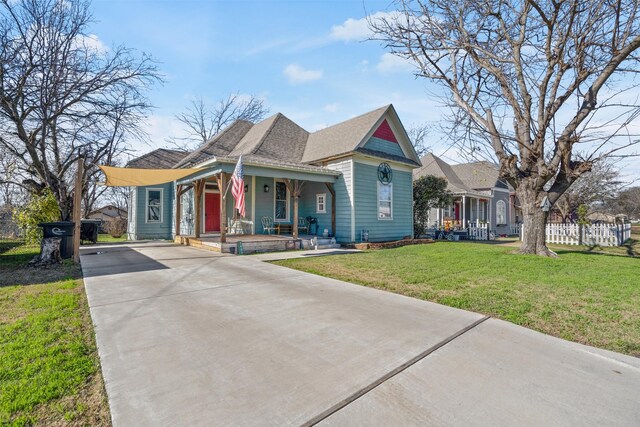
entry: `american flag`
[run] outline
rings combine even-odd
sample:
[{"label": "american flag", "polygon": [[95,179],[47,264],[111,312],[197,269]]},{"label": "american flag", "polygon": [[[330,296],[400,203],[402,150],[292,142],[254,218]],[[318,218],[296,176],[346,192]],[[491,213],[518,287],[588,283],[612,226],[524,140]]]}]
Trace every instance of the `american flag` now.
[{"label": "american flag", "polygon": [[235,200],[235,207],[238,211],[241,217],[245,217],[245,208],[244,175],[242,161],[242,156],[240,156],[237,164],[234,170],[232,177],[232,194]]}]

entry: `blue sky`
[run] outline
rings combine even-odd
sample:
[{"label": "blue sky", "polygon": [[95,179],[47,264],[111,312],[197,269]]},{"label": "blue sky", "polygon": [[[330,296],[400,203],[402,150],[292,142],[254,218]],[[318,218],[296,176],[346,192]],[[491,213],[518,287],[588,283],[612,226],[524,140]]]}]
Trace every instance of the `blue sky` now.
[{"label": "blue sky", "polygon": [[[107,46],[122,44],[152,54],[166,78],[165,84],[156,88],[149,96],[156,107],[148,125],[153,147],[166,145],[164,138],[181,130],[173,116],[184,109],[195,95],[214,102],[233,92],[257,95],[264,98],[272,113],[281,112],[311,132],[393,102],[406,128],[427,121],[436,121],[439,117],[438,103],[426,93],[426,82],[415,78],[409,65],[385,52],[378,42],[364,41],[368,34],[365,15],[386,10],[389,2],[361,1],[236,1],[232,2],[194,1],[112,1],[98,0],[93,3],[95,23],[90,30]],[[149,151],[149,146],[141,146],[141,151]]]},{"label": "blue sky", "polygon": [[[281,112],[311,132],[390,103],[394,104],[406,128],[425,122],[437,124],[447,112],[436,97],[437,89],[423,79],[414,77],[411,65],[387,53],[378,42],[366,40],[369,34],[365,16],[391,11],[391,1],[299,1],[93,0],[95,24],[90,29],[106,47],[121,44],[151,54],[158,62],[166,82],[149,93],[155,108],[145,127],[150,136],[150,144],[135,143],[139,154],[167,145],[166,137],[181,135],[182,126],[173,116],[184,110],[195,96],[201,96],[212,104],[232,93],[262,96],[272,113]],[[444,138],[433,131],[429,143],[435,154],[450,162],[465,161],[456,149],[443,144]],[[637,157],[619,163],[627,180],[640,178]]]}]

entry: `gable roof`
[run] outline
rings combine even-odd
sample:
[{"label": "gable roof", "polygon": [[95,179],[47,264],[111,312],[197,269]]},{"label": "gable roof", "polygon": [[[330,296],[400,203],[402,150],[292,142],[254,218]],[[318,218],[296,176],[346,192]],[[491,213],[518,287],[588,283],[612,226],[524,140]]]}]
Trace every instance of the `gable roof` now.
[{"label": "gable roof", "polygon": [[280,160],[289,161],[300,162],[309,134],[308,132],[282,114],[278,113],[251,127],[252,128],[230,153],[230,156],[247,156],[252,155]]},{"label": "gable roof", "polygon": [[[193,167],[215,158],[236,159],[241,155],[248,160],[250,156],[261,161],[267,159],[287,165],[294,163],[311,165],[316,164],[325,159],[356,153],[383,158],[419,167],[419,160],[403,127],[392,105],[388,105],[311,134],[281,113],[271,116],[256,124],[241,120],[237,120],[191,153],[187,153],[164,149],[157,150],[128,163],[128,167],[157,168],[178,168]],[[407,157],[364,148],[364,144],[381,126],[396,140]],[[151,160],[159,156],[164,160]]]},{"label": "gable roof", "polygon": [[173,168],[187,167],[196,164],[213,156],[224,156],[229,154],[236,146],[239,142],[254,126],[251,122],[243,120],[236,120],[213,137],[208,141],[200,146],[195,150],[179,162],[174,165]]},{"label": "gable roof", "polygon": [[447,179],[448,184],[447,188],[454,193],[460,193],[486,190],[497,187],[500,188],[510,189],[507,183],[499,178],[499,169],[495,164],[485,161],[474,162],[462,164],[450,165],[430,152],[421,159],[422,166],[414,171],[413,175],[415,179],[423,176],[430,175]]},{"label": "gable roof", "polygon": [[310,134],[307,142],[302,161],[307,162],[336,156],[353,152],[385,113],[391,105],[388,105],[380,108]]},{"label": "gable roof", "polygon": [[497,165],[487,161],[480,161],[476,162],[462,164],[452,165],[452,168],[461,181],[470,188],[479,189],[487,189],[495,187],[508,189],[509,187],[507,183],[499,177],[499,169]]},{"label": "gable roof", "polygon": [[421,159],[422,166],[413,172],[414,179],[424,176],[430,175],[446,179],[448,184],[447,189],[454,193],[468,192],[472,189],[464,184],[449,164],[431,153],[429,153]]},{"label": "gable roof", "polygon": [[142,169],[167,169],[172,167],[189,154],[189,152],[160,148],[127,162],[126,167]]}]

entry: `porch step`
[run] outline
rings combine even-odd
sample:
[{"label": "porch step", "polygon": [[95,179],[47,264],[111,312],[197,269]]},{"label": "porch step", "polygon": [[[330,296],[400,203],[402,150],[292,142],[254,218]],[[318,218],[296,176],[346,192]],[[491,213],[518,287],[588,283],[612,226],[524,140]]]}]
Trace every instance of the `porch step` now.
[{"label": "porch step", "polygon": [[341,247],[341,245],[335,242],[335,239],[318,237],[314,237],[309,239],[303,239],[302,246],[303,249],[336,249]]},{"label": "porch step", "polygon": [[318,237],[317,240],[317,244],[320,245],[331,245],[332,243],[332,239],[330,238],[322,238]]}]

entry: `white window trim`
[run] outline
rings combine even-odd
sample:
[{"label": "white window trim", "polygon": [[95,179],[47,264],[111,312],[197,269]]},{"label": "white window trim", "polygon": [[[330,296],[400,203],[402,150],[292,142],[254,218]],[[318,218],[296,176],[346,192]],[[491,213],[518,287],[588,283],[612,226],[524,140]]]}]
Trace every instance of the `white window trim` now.
[{"label": "white window trim", "polygon": [[[320,194],[316,194],[316,213],[318,214],[322,214],[326,213],[326,204],[327,200],[326,193],[318,193]],[[322,200],[323,209],[321,211],[319,208],[319,198],[322,197],[323,202]]]},{"label": "white window trim", "polygon": [[[393,220],[393,183],[385,184],[384,184],[379,181],[377,181],[377,208],[376,215],[378,220],[381,221],[386,221]],[[381,218],[380,215],[380,188],[382,185],[389,186],[391,190],[390,205],[390,217],[388,218]]]},{"label": "white window trim", "polygon": [[[274,179],[273,188],[273,214],[274,222],[290,222],[290,201],[291,197],[288,186],[287,187],[283,179]],[[286,219],[276,219],[276,182],[280,182],[284,184],[286,189]]]},{"label": "white window trim", "polygon": [[[163,217],[163,211],[164,189],[162,188],[146,188],[145,197],[145,223],[163,223],[164,218]],[[149,220],[149,191],[160,191],[160,221],[154,220]]]},{"label": "white window trim", "polygon": [[[506,225],[507,223],[507,214],[506,203],[502,200],[498,200],[496,203],[496,225]],[[502,206],[502,215],[500,215],[500,206]],[[502,221],[500,221],[500,216],[502,216]]]}]

